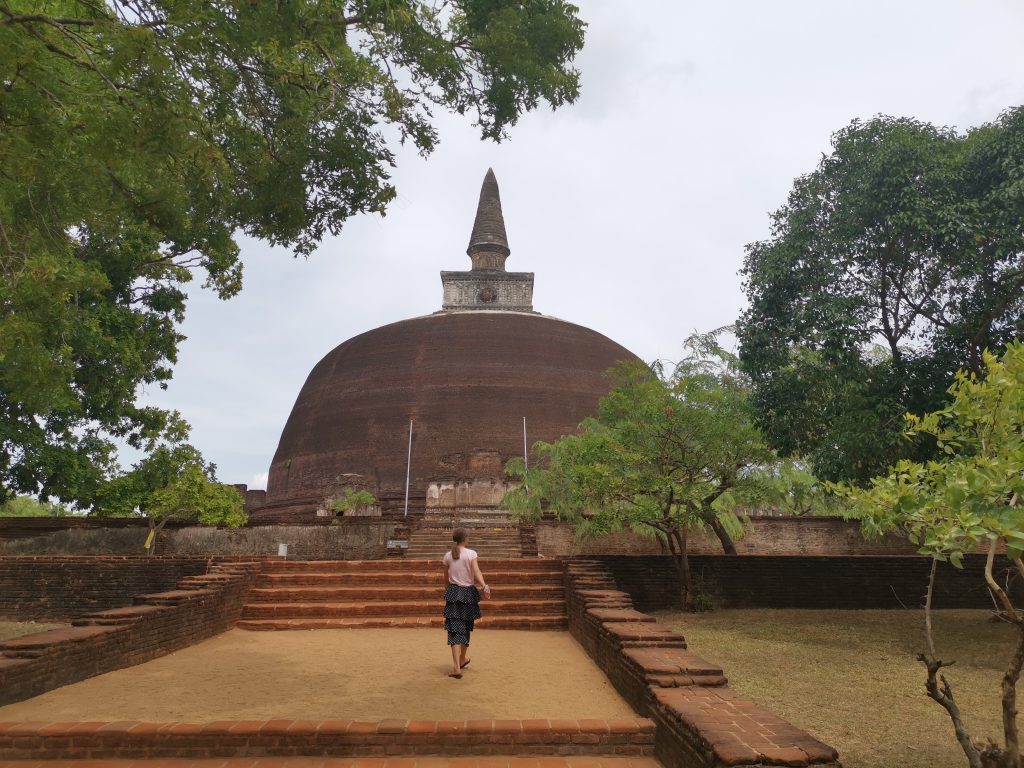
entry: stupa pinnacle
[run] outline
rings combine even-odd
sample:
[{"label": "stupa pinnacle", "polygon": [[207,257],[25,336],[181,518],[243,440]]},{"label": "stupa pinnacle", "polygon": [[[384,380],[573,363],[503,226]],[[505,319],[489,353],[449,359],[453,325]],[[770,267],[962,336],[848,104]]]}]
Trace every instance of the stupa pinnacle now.
[{"label": "stupa pinnacle", "polygon": [[471,259],[473,270],[490,270],[505,271],[505,260],[510,253],[502,212],[498,185],[492,169],[487,170],[482,186],[476,216],[467,252]]},{"label": "stupa pinnacle", "polygon": [[467,253],[473,263],[470,271],[441,271],[443,290],[442,311],[474,311],[484,310],[518,312],[533,312],[532,299],[534,273],[506,272],[505,262],[510,253],[501,206],[498,185],[493,170],[488,169],[483,182]]}]

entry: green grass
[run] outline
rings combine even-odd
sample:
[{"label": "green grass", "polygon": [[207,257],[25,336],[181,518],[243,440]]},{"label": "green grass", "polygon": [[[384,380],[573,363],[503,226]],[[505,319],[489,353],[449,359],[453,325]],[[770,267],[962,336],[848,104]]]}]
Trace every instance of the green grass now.
[{"label": "green grass", "polygon": [[0,641],[1,641],[24,635],[36,633],[66,625],[52,623],[40,622],[23,622],[0,620]]},{"label": "green grass", "polygon": [[[659,613],[659,619],[685,634],[691,651],[723,666],[733,688],[837,748],[844,768],[962,768],[967,764],[945,711],[924,693],[925,670],[915,657],[924,647],[923,612],[919,611],[721,610],[703,614]],[[987,611],[952,610],[935,612],[935,638],[940,658],[957,661],[946,673],[973,739],[1001,736],[1000,679],[1013,650],[1015,634],[1010,626],[992,621]]]}]

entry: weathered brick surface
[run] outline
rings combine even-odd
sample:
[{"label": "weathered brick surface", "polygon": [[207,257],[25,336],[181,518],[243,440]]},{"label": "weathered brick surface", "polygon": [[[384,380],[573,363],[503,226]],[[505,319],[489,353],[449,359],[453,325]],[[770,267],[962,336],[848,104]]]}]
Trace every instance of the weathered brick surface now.
[{"label": "weathered brick surface", "polygon": [[0,705],[21,701],[49,690],[116,669],[140,663],[182,648],[227,630],[238,620],[248,591],[260,566],[257,561],[211,564],[209,574],[192,575],[179,579],[179,589],[141,596],[137,605],[106,610],[84,615],[74,620],[74,626],[20,637],[0,642]]},{"label": "weathered brick surface", "polygon": [[[752,528],[735,542],[739,554],[803,555],[811,556],[870,555],[916,555],[916,547],[903,537],[891,535],[871,540],[864,539],[858,522],[833,517],[791,516],[761,516],[755,513],[751,516]],[[575,534],[572,524],[558,521],[544,521],[536,525],[536,537],[539,554],[550,557],[613,555],[662,555],[667,553],[656,539],[627,530],[615,532],[581,540]],[[711,530],[693,533],[688,538],[688,550],[691,555],[716,555],[722,553],[721,544]]]},{"label": "weathered brick surface", "polygon": [[162,591],[173,587],[182,577],[206,573],[209,558],[117,557],[62,557],[40,556],[0,557],[0,617],[21,620],[68,619],[79,614],[126,605],[138,593]]},{"label": "weathered brick surface", "polygon": [[535,720],[442,722],[387,720],[379,722],[274,720],[265,722],[165,723],[0,723],[0,759],[68,759],[279,756],[473,755],[650,756],[654,748],[654,724],[646,718],[619,720]]},{"label": "weathered brick surface", "polygon": [[566,598],[570,632],[581,643],[623,697],[642,715],[652,718],[656,725],[655,755],[666,765],[702,768],[748,767],[774,765],[807,766],[839,766],[836,751],[751,701],[745,700],[728,688],[724,670],[687,650],[684,638],[636,611],[628,594],[617,589],[609,569],[598,559],[566,561]]},{"label": "weathered brick surface", "polygon": [[[236,529],[218,528],[206,526],[176,526],[163,530],[157,540],[157,553],[164,556],[206,558],[212,556],[254,557],[277,556],[279,543],[287,544],[289,557],[302,560],[381,559],[387,557],[387,540],[392,538],[398,525],[394,519],[364,517],[345,518],[314,518],[301,525],[252,525]],[[132,520],[130,525],[110,519],[76,518],[32,518],[34,523],[17,522],[28,518],[0,518],[0,557],[18,555],[139,555],[143,553],[148,528]]]},{"label": "weathered brick surface", "polygon": [[[710,597],[716,608],[787,608],[864,609],[916,607],[921,605],[931,560],[918,556],[897,556],[831,557],[747,555],[735,556],[711,556],[697,555],[690,558],[697,589]],[[678,607],[679,591],[678,577],[669,557],[600,556],[593,559],[605,565],[613,575],[618,586],[629,594],[641,610],[654,610]],[[940,564],[936,584],[935,605],[939,608],[990,608],[992,604],[983,579],[984,556],[969,555],[964,558],[964,568],[959,570],[948,564]],[[1024,600],[1024,582],[1016,578],[1011,581],[1015,597]],[[997,559],[999,572],[1009,571],[1010,563],[1001,557]]]}]

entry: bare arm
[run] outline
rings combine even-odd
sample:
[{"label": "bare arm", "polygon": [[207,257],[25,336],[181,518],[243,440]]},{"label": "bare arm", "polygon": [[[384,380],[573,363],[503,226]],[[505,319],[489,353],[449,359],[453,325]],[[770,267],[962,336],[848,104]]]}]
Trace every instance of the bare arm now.
[{"label": "bare arm", "polygon": [[472,562],[472,570],[475,584],[480,588],[485,588],[487,585],[480,568],[478,559],[474,559]]}]

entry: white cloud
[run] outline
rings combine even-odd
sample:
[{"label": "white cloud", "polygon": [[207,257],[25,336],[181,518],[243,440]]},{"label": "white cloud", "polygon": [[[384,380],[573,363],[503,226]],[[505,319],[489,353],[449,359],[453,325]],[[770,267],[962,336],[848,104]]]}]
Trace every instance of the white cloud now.
[{"label": "white cloud", "polygon": [[248,486],[249,490],[265,490],[268,480],[269,472],[261,472],[263,473],[258,473],[252,476],[252,479]]}]

